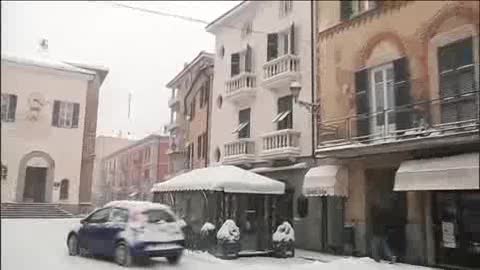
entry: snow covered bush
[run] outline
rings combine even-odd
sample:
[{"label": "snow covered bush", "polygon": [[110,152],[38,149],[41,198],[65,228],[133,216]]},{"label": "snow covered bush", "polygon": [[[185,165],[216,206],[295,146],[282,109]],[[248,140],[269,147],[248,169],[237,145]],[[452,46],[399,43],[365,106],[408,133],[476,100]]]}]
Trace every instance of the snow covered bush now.
[{"label": "snow covered bush", "polygon": [[215,230],[215,225],[211,224],[213,223],[207,222],[202,226],[202,227],[200,231],[201,231],[202,234],[206,234],[210,232],[211,231]]},{"label": "snow covered bush", "polygon": [[178,219],[177,221],[178,227],[179,225],[181,229],[182,227],[182,229],[187,226],[187,225],[184,219]]},{"label": "snow covered bush", "polygon": [[290,223],[286,221],[279,225],[274,233],[272,239],[275,242],[292,242],[295,240],[294,237],[294,230],[290,224]]},{"label": "snow covered bush", "polygon": [[217,233],[217,239],[221,241],[238,241],[240,238],[240,233],[239,229],[233,220],[229,219],[225,221],[225,222]]}]

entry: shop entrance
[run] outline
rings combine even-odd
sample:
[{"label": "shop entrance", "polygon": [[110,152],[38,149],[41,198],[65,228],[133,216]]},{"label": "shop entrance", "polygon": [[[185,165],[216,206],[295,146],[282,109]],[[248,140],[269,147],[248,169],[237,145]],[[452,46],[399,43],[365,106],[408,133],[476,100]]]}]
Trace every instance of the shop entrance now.
[{"label": "shop entrance", "polygon": [[436,260],[439,265],[444,265],[459,266],[471,268],[480,268],[480,192],[476,191],[443,191],[434,193],[434,201],[433,210],[436,245]]}]

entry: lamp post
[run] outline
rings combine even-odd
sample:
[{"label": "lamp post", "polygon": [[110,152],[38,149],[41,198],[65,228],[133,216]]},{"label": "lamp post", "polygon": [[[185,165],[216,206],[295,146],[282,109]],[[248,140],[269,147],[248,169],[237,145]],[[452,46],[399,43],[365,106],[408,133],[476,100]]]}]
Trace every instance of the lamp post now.
[{"label": "lamp post", "polygon": [[303,107],[307,109],[309,113],[316,114],[318,113],[320,108],[320,104],[318,103],[312,103],[304,101],[298,99],[301,89],[301,84],[297,81],[292,81],[290,85],[290,92],[291,92],[295,102],[296,103]]}]

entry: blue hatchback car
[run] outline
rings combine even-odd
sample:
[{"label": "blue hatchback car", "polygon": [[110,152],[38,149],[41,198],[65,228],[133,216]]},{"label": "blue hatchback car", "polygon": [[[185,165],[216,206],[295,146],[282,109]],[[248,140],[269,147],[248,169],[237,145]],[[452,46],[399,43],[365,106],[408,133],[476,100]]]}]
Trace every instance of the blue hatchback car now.
[{"label": "blue hatchback car", "polygon": [[168,206],[156,203],[135,201],[114,201],[106,204],[103,208],[96,210],[83,219],[68,233],[67,240],[68,251],[71,256],[88,254],[112,257],[119,265],[128,266],[138,259],[144,260],[153,257],[166,257],[169,263],[174,264],[178,262],[183,252],[184,246],[184,237],[180,223],[175,215]]}]

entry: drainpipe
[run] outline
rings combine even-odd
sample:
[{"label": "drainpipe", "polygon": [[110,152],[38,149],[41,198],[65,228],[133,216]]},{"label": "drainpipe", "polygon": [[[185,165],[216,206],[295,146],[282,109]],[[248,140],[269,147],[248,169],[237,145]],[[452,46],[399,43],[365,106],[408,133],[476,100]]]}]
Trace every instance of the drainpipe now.
[{"label": "drainpipe", "polygon": [[[315,32],[314,11],[315,1],[311,0],[311,10],[310,14],[311,18],[311,103],[314,104],[315,102],[315,46]],[[316,114],[312,112],[311,119],[312,123],[311,130],[311,137],[312,151],[311,156],[314,161],[315,159],[315,141]]]}]

